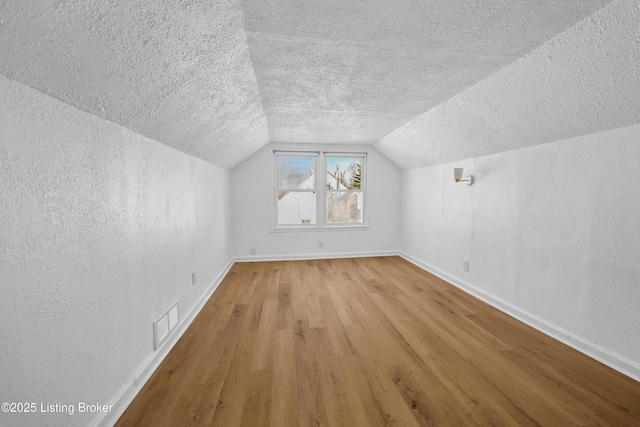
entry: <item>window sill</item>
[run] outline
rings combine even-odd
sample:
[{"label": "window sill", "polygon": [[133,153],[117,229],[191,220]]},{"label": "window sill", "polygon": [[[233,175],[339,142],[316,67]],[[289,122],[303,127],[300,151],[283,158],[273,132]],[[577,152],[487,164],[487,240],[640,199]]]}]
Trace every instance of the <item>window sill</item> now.
[{"label": "window sill", "polygon": [[368,226],[365,224],[333,224],[331,225],[326,225],[322,228],[325,230],[368,230]]},{"label": "window sill", "polygon": [[311,232],[334,231],[365,231],[369,229],[368,226],[363,224],[359,225],[347,224],[349,225],[326,225],[322,227],[316,225],[308,226],[277,226],[271,229],[271,232],[279,233],[282,232]]}]

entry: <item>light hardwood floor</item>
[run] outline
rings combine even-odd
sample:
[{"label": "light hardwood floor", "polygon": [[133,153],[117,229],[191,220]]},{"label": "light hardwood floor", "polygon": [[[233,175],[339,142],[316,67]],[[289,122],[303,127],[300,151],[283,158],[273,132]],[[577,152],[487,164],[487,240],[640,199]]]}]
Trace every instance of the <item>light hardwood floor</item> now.
[{"label": "light hardwood floor", "polygon": [[640,426],[640,384],[525,325],[398,257],[250,263],[236,263],[193,323],[120,419],[117,426],[377,426],[381,425],[488,426]]}]

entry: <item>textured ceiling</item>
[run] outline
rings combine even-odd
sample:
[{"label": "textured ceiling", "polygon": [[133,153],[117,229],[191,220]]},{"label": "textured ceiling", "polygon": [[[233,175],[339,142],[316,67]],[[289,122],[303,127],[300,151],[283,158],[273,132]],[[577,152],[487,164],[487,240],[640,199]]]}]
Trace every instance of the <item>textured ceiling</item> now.
[{"label": "textured ceiling", "polygon": [[517,1],[492,0],[480,1],[458,0],[380,0],[358,1],[330,0],[318,1],[302,0],[243,0],[249,44],[272,140],[284,142],[330,142],[373,143],[416,117],[504,67],[606,4],[604,0],[574,1],[559,0]]},{"label": "textured ceiling", "polygon": [[[564,0],[380,0],[358,1],[330,0],[154,0],[0,0],[0,73],[84,110],[227,169],[232,167],[270,141],[291,142],[374,143],[522,57],[607,4],[609,0],[568,1]],[[402,164],[408,152],[396,157],[397,164]],[[383,147],[392,159],[393,148]]]},{"label": "textured ceiling", "polygon": [[374,146],[396,164],[406,169],[447,163],[555,141],[640,123],[640,3],[636,0],[622,0],[611,3],[588,18],[537,48],[524,57],[500,70],[484,80],[456,95],[378,141]]},{"label": "textured ceiling", "polygon": [[114,122],[163,143],[223,167],[231,167],[270,141],[243,26],[244,16],[238,4],[222,0],[0,0],[0,73],[90,113]]}]

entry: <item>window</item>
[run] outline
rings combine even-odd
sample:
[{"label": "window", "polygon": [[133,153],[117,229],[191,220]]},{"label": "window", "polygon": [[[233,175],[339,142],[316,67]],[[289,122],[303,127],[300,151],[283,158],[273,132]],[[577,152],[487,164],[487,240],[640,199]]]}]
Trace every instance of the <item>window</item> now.
[{"label": "window", "polygon": [[276,153],[277,186],[277,225],[317,225],[316,175],[317,165],[317,154],[305,154],[301,153],[281,154]]},{"label": "window", "polygon": [[362,179],[364,167],[364,156],[332,156],[326,155],[326,162],[327,179],[326,188],[326,224],[363,224],[363,196],[364,192]]},{"label": "window", "polygon": [[275,151],[275,195],[275,229],[312,229],[361,227],[365,226],[365,183],[366,155],[357,153],[291,152]]}]

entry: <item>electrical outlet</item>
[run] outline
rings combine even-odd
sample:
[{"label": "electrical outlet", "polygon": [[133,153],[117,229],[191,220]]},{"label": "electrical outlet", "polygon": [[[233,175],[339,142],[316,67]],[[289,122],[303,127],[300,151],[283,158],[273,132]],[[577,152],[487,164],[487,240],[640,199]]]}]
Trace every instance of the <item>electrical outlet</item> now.
[{"label": "electrical outlet", "polygon": [[251,246],[253,247],[250,247],[250,254],[252,255],[256,255],[257,251],[257,248],[255,246]]},{"label": "electrical outlet", "polygon": [[469,272],[469,262],[468,260],[464,260],[463,263],[464,270],[465,272]]},{"label": "electrical outlet", "polygon": [[320,249],[324,249],[324,242],[318,242],[318,248]]},{"label": "electrical outlet", "polygon": [[197,281],[196,276],[196,272],[192,272],[192,286],[195,285],[196,285]]}]

